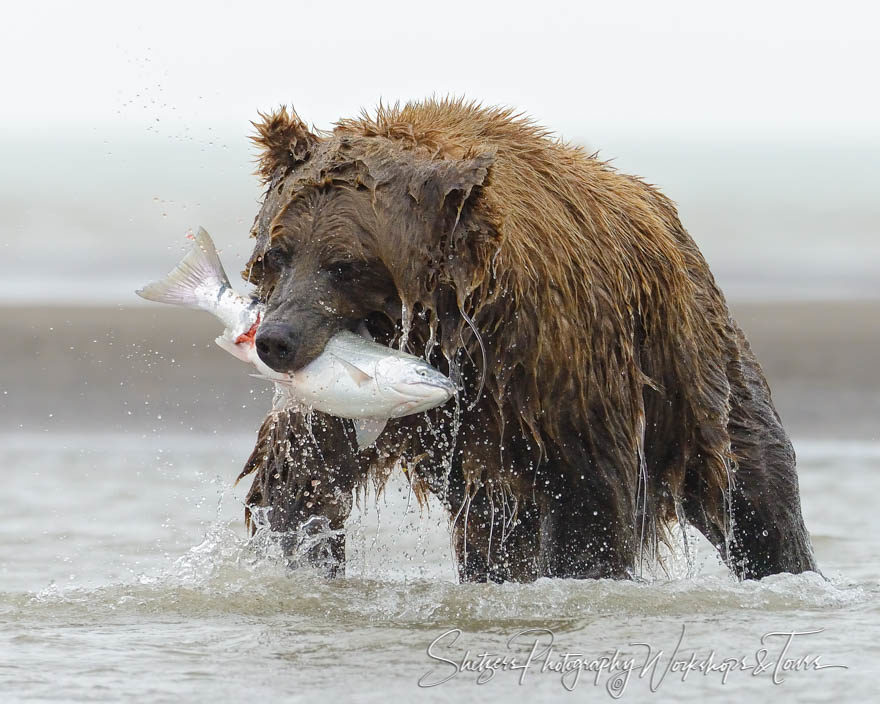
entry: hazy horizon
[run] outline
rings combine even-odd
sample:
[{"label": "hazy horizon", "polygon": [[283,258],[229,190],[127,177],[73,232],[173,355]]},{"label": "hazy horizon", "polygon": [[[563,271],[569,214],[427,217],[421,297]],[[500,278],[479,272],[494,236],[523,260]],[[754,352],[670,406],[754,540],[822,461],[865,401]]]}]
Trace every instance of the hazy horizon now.
[{"label": "hazy horizon", "polygon": [[[246,136],[251,132],[107,130],[94,130],[0,138],[7,165],[0,171],[0,227],[3,256],[0,265],[0,304],[140,305],[133,289],[166,273],[184,251],[186,230],[204,226],[219,244],[229,276],[234,280],[250,251],[249,229],[258,210],[262,189],[253,173],[255,153]],[[880,261],[880,140],[739,138],[713,141],[704,137],[648,137],[616,134],[566,136],[623,170],[658,186],[677,203],[682,221],[700,247],[730,300],[880,298],[877,266]]]}]

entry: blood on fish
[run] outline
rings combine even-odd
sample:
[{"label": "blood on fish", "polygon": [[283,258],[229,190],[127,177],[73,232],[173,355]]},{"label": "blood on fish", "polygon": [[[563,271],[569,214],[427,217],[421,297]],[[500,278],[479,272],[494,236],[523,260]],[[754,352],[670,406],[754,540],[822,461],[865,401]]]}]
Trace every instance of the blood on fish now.
[{"label": "blood on fish", "polygon": [[260,323],[260,313],[258,313],[256,320],[246,332],[239,335],[235,340],[235,344],[240,344],[246,342],[254,344],[255,337],[257,329]]},{"label": "blood on fish", "polygon": [[[257,354],[255,339],[262,320],[262,304],[235,291],[230,284],[209,234],[201,228],[194,237],[193,246],[170,275],[137,291],[148,300],[202,309],[210,312],[225,324],[224,333],[215,339],[219,346],[237,358],[256,366],[260,377],[273,381],[277,387],[272,412],[297,408],[311,414],[312,409],[338,417],[356,420],[356,437],[359,449],[373,444],[389,419],[422,412],[446,402],[457,390],[448,378],[425,361],[412,355],[391,349],[348,330],[340,330],[327,342],[324,352],[294,375],[271,368]],[[375,380],[370,384],[364,384],[364,378]]]}]

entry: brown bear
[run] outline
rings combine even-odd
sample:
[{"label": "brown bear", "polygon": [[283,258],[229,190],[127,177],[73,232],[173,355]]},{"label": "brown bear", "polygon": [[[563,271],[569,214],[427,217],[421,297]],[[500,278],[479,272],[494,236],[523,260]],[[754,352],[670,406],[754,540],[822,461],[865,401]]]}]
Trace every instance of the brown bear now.
[{"label": "brown bear", "polygon": [[[254,225],[255,248],[244,273],[268,306],[256,337],[258,355],[276,371],[296,370],[315,358],[336,331],[367,329],[376,340],[415,351],[460,384],[456,404],[390,422],[374,446],[358,452],[350,420],[286,410],[268,415],[242,476],[256,471],[247,505],[268,508],[268,526],[291,536],[314,516],[338,531],[351,510],[353,492],[371,478],[380,487],[395,467],[402,467],[418,496],[434,493],[449,512],[460,580],[527,581],[541,576],[622,578],[637,575],[676,521],[694,525],[717,547],[726,563],[741,579],[816,569],[801,513],[794,451],[771,401],[764,375],[697,247],[680,222],[673,203],[653,187],[568,144],[513,112],[448,98],[411,103],[340,121],[331,132],[310,131],[293,111],[262,115],[254,138],[261,150],[258,170],[268,189]],[[334,533],[307,555],[335,575],[344,569],[344,533]]]}]

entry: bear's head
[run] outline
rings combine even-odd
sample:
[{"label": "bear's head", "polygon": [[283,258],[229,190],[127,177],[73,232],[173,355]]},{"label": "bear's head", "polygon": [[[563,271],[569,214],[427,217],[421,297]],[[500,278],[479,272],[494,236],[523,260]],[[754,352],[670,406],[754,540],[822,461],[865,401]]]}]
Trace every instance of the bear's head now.
[{"label": "bear's head", "polygon": [[442,330],[440,342],[455,346],[454,333],[460,338],[460,309],[469,295],[488,279],[491,256],[498,248],[498,235],[479,200],[495,156],[491,152],[448,154],[429,148],[430,142],[390,130],[380,135],[342,123],[331,133],[311,132],[296,114],[282,110],[262,117],[255,140],[261,149],[259,172],[268,188],[252,232],[257,242],[243,275],[256,286],[267,307],[256,338],[258,354],[273,370],[289,372],[299,369],[318,356],[334,333],[366,324],[375,337],[389,341],[395,330],[415,308],[433,331]]}]

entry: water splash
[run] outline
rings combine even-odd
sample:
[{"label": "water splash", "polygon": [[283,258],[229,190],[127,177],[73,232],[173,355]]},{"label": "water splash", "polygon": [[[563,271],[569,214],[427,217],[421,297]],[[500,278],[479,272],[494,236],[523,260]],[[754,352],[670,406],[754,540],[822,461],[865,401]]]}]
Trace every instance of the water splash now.
[{"label": "water splash", "polygon": [[[639,540],[638,553],[638,576],[643,577],[645,559],[649,556],[653,559],[655,557],[654,550],[656,541],[651,541],[652,545],[646,545],[646,524],[648,520],[648,474],[644,447],[646,426],[644,410],[640,407],[637,420],[638,428],[638,443],[637,448],[638,470],[638,476],[635,506],[635,524],[638,529]],[[641,393],[638,397],[641,401]],[[646,555],[647,551],[651,555]]]},{"label": "water splash", "polygon": [[584,618],[699,618],[720,619],[732,612],[743,618],[743,612],[790,614],[815,609],[847,609],[876,600],[877,590],[858,585],[829,582],[816,573],[776,575],[763,580],[740,582],[728,575],[666,580],[650,583],[636,581],[541,579],[529,584],[455,584],[452,580],[344,578],[330,581],[307,569],[292,571],[267,560],[251,562],[241,556],[250,553],[243,543],[221,532],[219,542],[210,549],[202,549],[196,572],[180,568],[160,577],[144,577],[132,583],[108,585],[92,589],[50,586],[38,593],[3,598],[14,606],[18,616],[76,619],[102,613],[137,613],[203,615],[293,615],[316,624],[352,623],[427,626],[455,624],[462,628],[504,628],[533,621],[542,624],[582,623]]},{"label": "water splash", "polygon": [[449,429],[448,451],[444,460],[444,474],[448,486],[448,480],[452,473],[454,454],[461,425],[461,415],[462,411],[460,398],[462,385],[462,377],[461,368],[457,360],[455,355],[451,356],[446,356],[449,370],[449,375],[450,379],[459,391],[453,398],[453,408],[451,422]]},{"label": "water splash", "polygon": [[674,504],[677,521],[677,528],[681,537],[682,553],[686,562],[686,577],[691,578],[696,574],[695,556],[692,551],[688,534],[688,523],[684,512],[684,508],[680,499],[677,495],[674,500]]},{"label": "water splash", "polygon": [[429,336],[425,346],[424,359],[430,363],[430,360],[434,350],[438,343],[437,338],[437,322],[436,318],[430,310],[429,313],[429,320],[428,324],[429,332]]},{"label": "water splash", "polygon": [[[473,319],[465,312],[463,307],[459,304],[459,310],[460,314],[472,331],[479,345],[481,353],[482,368],[479,385],[474,399],[468,407],[468,410],[472,410],[481,399],[488,371],[488,359],[486,349],[481,335]],[[462,345],[466,352],[467,348],[462,337]]]},{"label": "water splash", "polygon": [[408,352],[408,343],[413,321],[411,308],[404,300],[401,304],[401,335],[398,347],[400,351]]}]

